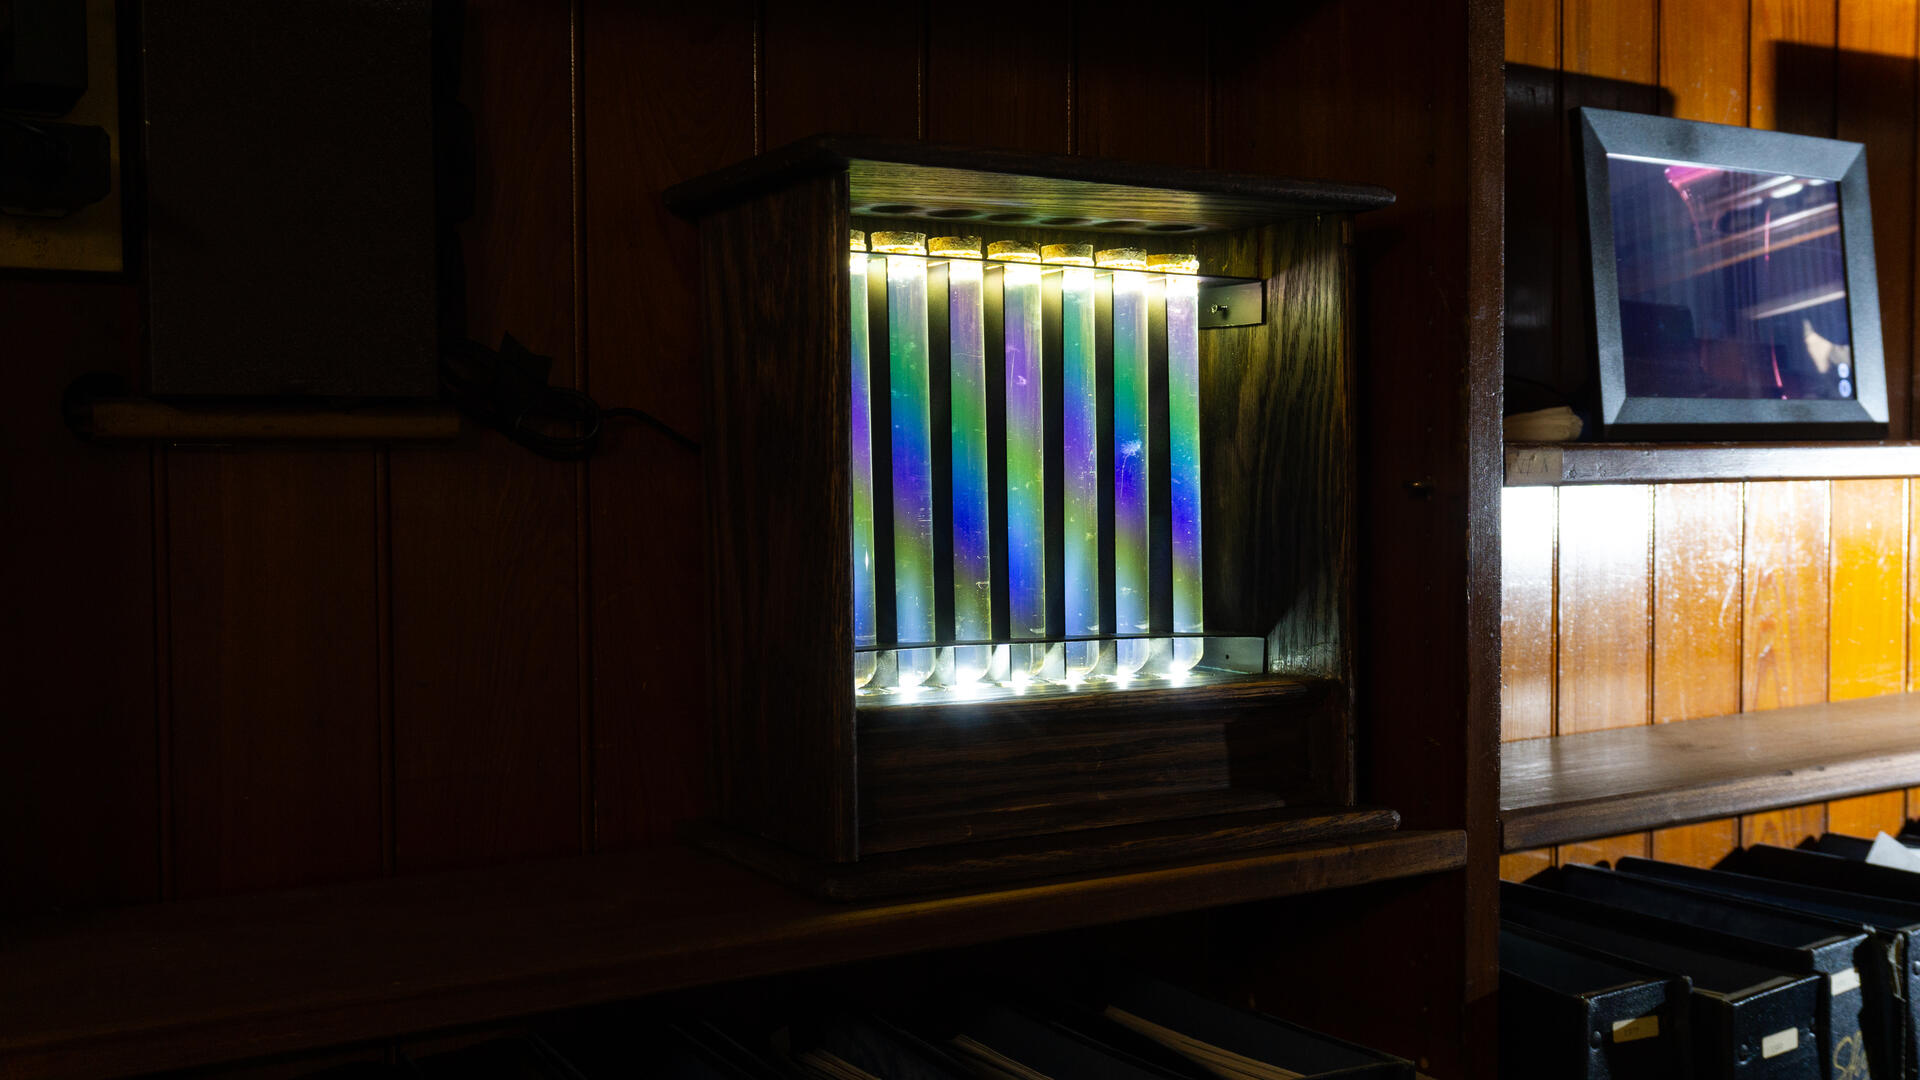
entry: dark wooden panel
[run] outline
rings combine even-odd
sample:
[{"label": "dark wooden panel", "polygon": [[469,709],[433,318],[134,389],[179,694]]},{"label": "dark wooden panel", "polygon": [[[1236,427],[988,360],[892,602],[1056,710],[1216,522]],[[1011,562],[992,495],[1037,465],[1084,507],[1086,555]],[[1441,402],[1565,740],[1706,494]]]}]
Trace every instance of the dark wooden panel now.
[{"label": "dark wooden panel", "polygon": [[[1914,361],[1920,326],[1913,316],[1913,301],[1920,283],[1915,276],[1916,151],[1915,132],[1920,125],[1920,82],[1915,5],[1899,0],[1839,0],[1833,133],[1839,138],[1864,143],[1868,160],[1882,337],[1885,356],[1891,434],[1897,438],[1910,435],[1916,368]],[[1816,59],[1804,61],[1818,70]]]},{"label": "dark wooden panel", "polygon": [[1512,443],[1506,448],[1506,483],[1514,486],[1681,482],[1749,479],[1758,480],[1895,477],[1920,475],[1920,444],[1860,442],[1844,443],[1767,444],[1656,444],[1628,443],[1571,445]]},{"label": "dark wooden panel", "polygon": [[701,222],[702,311],[708,361],[709,412],[705,445],[712,643],[707,687],[720,735],[719,802],[724,820],[810,855],[843,861],[855,856],[854,758],[848,437],[849,373],[841,359],[850,345],[845,313],[837,299],[847,291],[845,177],[822,178],[708,217]]},{"label": "dark wooden panel", "polygon": [[[544,461],[491,432],[479,432],[450,448],[396,450],[390,455],[395,866],[401,873],[488,859],[576,853],[582,845],[581,755],[578,466]],[[466,12],[463,98],[477,110],[476,210],[461,232],[466,269],[468,336],[495,345],[504,332],[557,361],[553,382],[575,385],[571,27],[566,6],[471,5]]]},{"label": "dark wooden panel", "polygon": [[[139,57],[140,169],[145,237],[149,382],[156,394],[180,395],[432,398],[437,388],[432,4],[421,0],[388,0],[372,7],[343,6],[328,0],[293,0],[270,7],[244,3],[157,6],[140,13]],[[351,77],[342,77],[342,58],[351,58]]]},{"label": "dark wooden panel", "polygon": [[66,430],[55,407],[67,382],[86,372],[111,371],[131,377],[138,349],[138,300],[132,285],[12,281],[0,282],[0,325],[7,326],[14,384],[0,441],[0,534],[6,537],[0,568],[0,595],[6,595],[10,631],[0,657],[0,685],[7,687],[6,719],[0,722],[0,914],[158,899],[161,867],[155,681],[154,450],[82,444]]},{"label": "dark wooden panel", "polygon": [[820,965],[971,944],[1446,870],[1462,864],[1466,842],[1459,832],[1402,833],[931,900],[860,906],[810,900],[718,858],[676,848],[370,882],[251,898],[231,898],[14,927],[0,947],[0,962],[22,977],[0,984],[0,1054],[22,1075],[108,1076],[178,1067],[474,1023]]},{"label": "dark wooden panel", "polygon": [[886,851],[916,844],[1102,825],[1100,806],[1155,797],[1233,789],[1298,806],[1344,804],[1349,798],[1343,775],[1345,749],[1343,688],[1262,679],[1170,689],[1115,692],[997,703],[990,707],[920,706],[859,709],[861,852]]},{"label": "dark wooden panel", "polygon": [[1829,698],[1834,701],[1904,690],[1907,645],[1907,482],[1902,480],[1845,480],[1831,484],[1831,613],[1829,629]]},{"label": "dark wooden panel", "polygon": [[[754,150],[753,6],[746,3],[707,3],[671,8],[592,0],[585,5],[581,102],[588,138],[580,148],[586,198],[581,208],[589,389],[602,404],[642,407],[697,440],[703,425],[696,229],[667,210],[659,194],[668,185],[746,156]],[[708,747],[712,737],[705,696],[707,615],[700,458],[647,427],[615,422],[588,471],[590,516],[589,575],[593,829],[597,847],[617,849],[669,837],[678,823],[710,810]]]},{"label": "dark wooden panel", "polygon": [[777,147],[808,135],[832,132],[910,138],[922,136],[924,9],[876,0],[855,0],[835,4],[809,3],[765,5],[761,17],[761,52],[757,74],[765,147]]},{"label": "dark wooden panel", "polygon": [[1525,491],[1517,489],[1504,492],[1502,503],[1501,737],[1504,741],[1552,736],[1555,714],[1556,635],[1555,572],[1556,501],[1552,491]]},{"label": "dark wooden panel", "polygon": [[375,455],[361,451],[238,452],[174,450],[168,453],[168,528],[172,713],[171,777],[175,891],[182,897],[375,875],[382,869]]},{"label": "dark wooden panel", "polygon": [[1561,492],[1559,532],[1559,654],[1557,735],[1649,724],[1649,563],[1651,490],[1642,486],[1567,489]]},{"label": "dark wooden panel", "polygon": [[987,5],[935,4],[927,6],[926,137],[938,142],[1065,153],[1071,151],[1072,96],[1069,4],[1031,6],[1021,11],[1018,32],[1010,32],[1004,11]]},{"label": "dark wooden panel", "polygon": [[1268,670],[1300,677],[1346,678],[1352,663],[1345,635],[1352,578],[1352,423],[1346,333],[1341,303],[1346,280],[1341,220],[1281,224],[1261,231],[1269,317],[1263,326],[1210,331],[1201,359],[1203,454],[1207,626],[1213,632],[1266,637],[1269,644]]},{"label": "dark wooden panel", "polygon": [[1920,697],[1907,693],[1507,744],[1502,759],[1503,848],[1512,851],[1634,829],[1687,823],[1914,785],[1920,776]]},{"label": "dark wooden panel", "polygon": [[1181,29],[1163,28],[1173,37],[1159,48],[1142,49],[1142,33],[1165,17],[1162,12],[1139,4],[1097,5],[1075,2],[1071,38],[1055,47],[1071,49],[1074,62],[1073,124],[1075,152],[1088,156],[1197,166],[1211,165],[1209,149],[1208,53],[1194,27],[1183,42]]}]

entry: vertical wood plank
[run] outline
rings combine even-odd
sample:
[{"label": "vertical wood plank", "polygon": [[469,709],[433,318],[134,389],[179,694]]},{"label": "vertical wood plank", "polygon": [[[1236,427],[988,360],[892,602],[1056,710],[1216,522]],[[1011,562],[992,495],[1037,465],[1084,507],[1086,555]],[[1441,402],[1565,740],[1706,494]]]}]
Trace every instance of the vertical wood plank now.
[{"label": "vertical wood plank", "polygon": [[1834,113],[1836,18],[1836,0],[1752,0],[1750,47],[1749,108],[1746,123],[1752,127],[1823,137],[1832,135]]},{"label": "vertical wood plank", "polygon": [[10,632],[0,655],[0,684],[6,688],[5,718],[0,720],[0,917],[55,908],[150,901],[160,897],[156,729],[153,451],[80,442],[66,429],[56,406],[67,383],[86,372],[110,371],[131,377],[137,364],[139,307],[136,285],[12,280],[0,282],[0,326],[7,326],[11,407],[0,433],[0,532],[7,540],[0,578]]},{"label": "vertical wood plank", "polygon": [[1624,857],[1648,857],[1650,849],[1648,832],[1636,832],[1618,836],[1599,838],[1577,843],[1558,845],[1555,862],[1559,865],[1585,865],[1604,864],[1611,866]]},{"label": "vertical wood plank", "polygon": [[[707,3],[668,10],[592,0],[584,10],[582,111],[589,136],[581,150],[586,197],[582,208],[589,388],[602,404],[640,407],[699,439],[701,395],[695,230],[666,211],[659,193],[673,183],[751,156],[755,148],[753,4]],[[704,688],[707,644],[701,460],[649,428],[617,424],[589,468],[593,820],[596,846],[611,850],[669,838],[678,823],[708,810],[707,748],[711,733]],[[801,114],[799,101],[783,101],[767,138],[791,139],[833,119]],[[768,52],[799,50],[791,64],[819,64],[793,36],[778,36]],[[835,71],[890,71],[889,63],[848,65],[835,44]],[[807,94],[787,76],[767,92]],[[811,80],[851,99],[845,81]]]},{"label": "vertical wood plank", "polygon": [[1842,480],[1833,482],[1831,492],[1831,593],[1829,699],[1836,701],[1901,691],[1904,678],[1907,642],[1907,529],[1906,480]]},{"label": "vertical wood plank", "polygon": [[[1828,646],[1830,483],[1825,481],[1747,484],[1743,642],[1742,711],[1818,702],[1826,699],[1828,680]],[[1817,805],[1745,816],[1741,820],[1742,844],[1771,843],[1792,847],[1804,836],[1824,832],[1825,806]]]},{"label": "vertical wood plank", "polygon": [[1563,78],[1558,113],[1560,128],[1556,142],[1561,193],[1557,215],[1560,242],[1557,277],[1555,383],[1566,390],[1591,384],[1593,366],[1588,313],[1592,304],[1584,251],[1572,110],[1585,106],[1649,113],[1661,112],[1665,96],[1659,86],[1657,0],[1563,0],[1561,21]]},{"label": "vertical wood plank", "polygon": [[[1561,105],[1560,44],[1560,0],[1511,0],[1506,6],[1505,137],[1505,297],[1504,366],[1510,393],[1519,395],[1527,385],[1551,387],[1556,397],[1566,398],[1578,387],[1570,372],[1564,381],[1558,366],[1558,279],[1562,244],[1579,242],[1560,230],[1566,152],[1561,140],[1567,128]],[[1524,411],[1535,403],[1514,398],[1506,404],[1511,411]],[[1543,398],[1538,407],[1561,403]]]},{"label": "vertical wood plank", "polygon": [[1748,483],[1746,514],[1742,709],[1746,711],[1820,702],[1827,698],[1829,481],[1792,481]]},{"label": "vertical wood plank", "polygon": [[1748,846],[1764,844],[1791,848],[1797,846],[1805,839],[1816,837],[1827,831],[1826,804],[1810,804],[1760,814],[1744,815],[1740,823],[1742,844]]},{"label": "vertical wood plank", "polygon": [[1560,26],[1561,0],[1508,0],[1505,4],[1505,59],[1507,63],[1557,69],[1560,65],[1561,30]]},{"label": "vertical wood plank", "polygon": [[1904,792],[1890,791],[1831,801],[1827,805],[1827,830],[1835,833],[1870,838],[1882,831],[1895,835],[1899,833],[1906,817]]},{"label": "vertical wood plank", "polygon": [[1067,4],[1040,5],[1023,10],[1021,32],[1005,34],[1005,14],[988,5],[934,4],[928,7],[926,92],[927,96],[926,138],[938,142],[1065,153],[1072,149],[1072,17]]},{"label": "vertical wood plank", "polygon": [[1656,80],[1655,61],[1658,36],[1656,6],[1651,0],[1562,0],[1563,59],[1565,71],[1650,85]]},{"label": "vertical wood plank", "polygon": [[245,451],[173,450],[168,455],[171,634],[173,842],[176,892],[183,897],[376,875],[382,867],[374,454],[363,451],[250,449]]},{"label": "vertical wood plank", "polygon": [[[759,71],[766,148],[771,149],[809,135],[823,133],[861,134],[913,138],[921,134],[922,50],[926,28],[921,7],[871,0],[852,0],[834,4],[765,4],[762,14],[762,54]],[[696,84],[719,77],[719,73],[701,73],[671,56],[678,45],[672,32],[661,33],[663,19],[675,30],[716,17],[702,6],[668,15],[658,12],[628,13],[651,27],[654,44],[649,50]],[[697,123],[721,118],[707,111],[701,98],[687,97],[692,112],[684,122]]]},{"label": "vertical wood plank", "polygon": [[1505,854],[1499,859],[1499,875],[1502,880],[1522,882],[1553,867],[1553,852],[1550,848]]},{"label": "vertical wood plank", "polygon": [[1913,302],[1920,284],[1915,277],[1916,184],[1920,182],[1920,163],[1916,162],[1915,130],[1920,121],[1920,65],[1916,61],[1916,6],[1904,0],[1840,0],[1838,12],[1838,72],[1836,102],[1836,136],[1865,144],[1868,162],[1882,336],[1885,353],[1891,437],[1906,438],[1911,430],[1910,406],[1916,390],[1914,357],[1920,328],[1913,316]]},{"label": "vertical wood plank", "polygon": [[1564,487],[1560,493],[1559,552],[1559,609],[1560,645],[1557,734],[1567,734],[1650,723],[1648,683],[1650,489],[1645,486]]},{"label": "vertical wood plank", "polygon": [[1657,51],[1660,83],[1673,95],[1673,117],[1715,123],[1745,125],[1748,113],[1748,21],[1737,5],[1723,0],[1661,0],[1658,6],[1659,44]]},{"label": "vertical wood plank", "polygon": [[1652,858],[1697,867],[1713,867],[1739,847],[1739,823],[1732,818],[1656,830],[1652,834],[1651,848]]},{"label": "vertical wood plank", "polygon": [[1074,91],[1075,151],[1093,156],[1193,166],[1209,165],[1208,66],[1204,50],[1141,51],[1139,22],[1103,5],[1076,0],[1073,21],[1075,70]]},{"label": "vertical wood plank", "polygon": [[1652,716],[1656,723],[1735,713],[1740,710],[1742,598],[1741,544],[1743,528],[1741,483],[1662,485],[1655,488],[1654,569],[1654,655]]},{"label": "vertical wood plank", "polygon": [[1502,652],[1502,741],[1549,736],[1553,734],[1555,662],[1555,562],[1556,488],[1507,488],[1502,492]]},{"label": "vertical wood plank", "polygon": [[[398,448],[391,452],[396,869],[405,872],[493,859],[561,854],[581,848],[580,654],[576,492],[579,466],[545,461],[490,432],[477,432],[452,447]],[[476,110],[476,210],[460,232],[467,270],[467,335],[491,347],[507,332],[535,351],[555,358],[554,383],[576,385],[573,287],[572,22],[568,6],[473,5],[466,10],[462,97]]]}]

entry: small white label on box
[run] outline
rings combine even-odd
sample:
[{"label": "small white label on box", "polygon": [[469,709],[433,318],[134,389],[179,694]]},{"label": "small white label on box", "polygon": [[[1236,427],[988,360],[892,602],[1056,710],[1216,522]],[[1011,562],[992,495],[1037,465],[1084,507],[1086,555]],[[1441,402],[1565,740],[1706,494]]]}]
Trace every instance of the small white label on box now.
[{"label": "small white label on box", "polygon": [[1835,973],[1830,978],[1830,994],[1837,997],[1842,994],[1859,989],[1861,985],[1861,977],[1856,968],[1851,968]]},{"label": "small white label on box", "polygon": [[1761,1048],[1763,1059],[1769,1059],[1797,1049],[1799,1042],[1799,1031],[1796,1026],[1763,1037]]}]

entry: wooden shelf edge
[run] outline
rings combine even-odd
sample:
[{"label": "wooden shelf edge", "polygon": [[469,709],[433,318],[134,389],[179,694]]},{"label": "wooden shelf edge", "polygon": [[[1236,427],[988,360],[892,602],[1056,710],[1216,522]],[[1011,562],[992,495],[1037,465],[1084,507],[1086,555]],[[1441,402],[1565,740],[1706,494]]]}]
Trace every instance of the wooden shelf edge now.
[{"label": "wooden shelf edge", "polygon": [[17,1076],[106,1076],[204,1065],[493,1021],[701,985],[1459,869],[1466,864],[1464,831],[1403,832],[925,900],[851,906],[810,899],[708,854],[676,848],[132,909],[14,925],[0,936],[0,1057]]},{"label": "wooden shelf edge", "polygon": [[1623,483],[1653,483],[1920,476],[1920,442],[1837,442],[1676,444],[1654,443],[1509,443],[1505,446],[1505,487],[1517,487]]},{"label": "wooden shelf edge", "polygon": [[1502,746],[1501,850],[1512,852],[1648,829],[1660,828],[1920,785],[1920,693],[1893,695],[1508,743]]}]

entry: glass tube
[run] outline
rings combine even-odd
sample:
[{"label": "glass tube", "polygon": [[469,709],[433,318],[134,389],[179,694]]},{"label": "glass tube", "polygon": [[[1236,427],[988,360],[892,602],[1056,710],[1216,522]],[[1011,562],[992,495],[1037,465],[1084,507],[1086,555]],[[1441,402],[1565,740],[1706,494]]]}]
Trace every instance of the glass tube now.
[{"label": "glass tube", "polygon": [[[854,647],[870,649],[877,644],[877,607],[875,593],[872,448],[871,435],[871,379],[869,342],[866,234],[855,229],[850,235],[851,430],[850,441],[852,504],[852,552]],[[877,656],[871,651],[854,653],[854,688],[866,687],[875,673]]]},{"label": "glass tube", "polygon": [[[1177,633],[1198,633],[1203,630],[1202,519],[1198,305],[1197,257],[1189,255],[1157,255],[1149,258],[1149,268],[1165,272],[1165,322],[1167,335],[1172,596],[1173,631]],[[1171,674],[1187,672],[1201,659],[1205,641],[1196,637],[1178,637],[1172,640],[1168,669]]]},{"label": "glass tube", "polygon": [[894,579],[897,643],[898,686],[904,689],[921,686],[934,669],[935,649],[909,646],[931,646],[935,639],[932,477],[926,247],[924,234],[913,232],[874,232],[871,238],[874,251],[886,254],[891,424]]},{"label": "glass tube", "polygon": [[[1064,636],[1100,634],[1100,551],[1098,410],[1093,253],[1091,244],[1055,244],[1042,247],[1043,261],[1061,267],[1061,344],[1063,483],[1063,554]],[[1065,679],[1074,684],[1095,671],[1100,661],[1100,641],[1069,641],[1062,645]]]},{"label": "glass tube", "polygon": [[[1116,633],[1143,634],[1150,628],[1149,512],[1150,404],[1148,318],[1144,251],[1129,248],[1100,251],[1096,263],[1112,271],[1113,363],[1114,545]],[[1151,655],[1151,643],[1145,638],[1123,638],[1115,643],[1115,675],[1123,677],[1139,672]]]},{"label": "glass tube", "polygon": [[[950,362],[953,599],[954,640],[986,642],[992,638],[991,598],[992,588],[984,325],[982,243],[980,237],[946,237],[929,240],[929,256],[947,259]],[[952,680],[957,686],[979,681],[988,671],[991,645],[954,646]]]},{"label": "glass tube", "polygon": [[[1043,638],[1047,635],[1045,562],[1046,552],[1045,427],[1041,340],[1040,255],[1032,245],[1002,240],[989,246],[989,256],[1003,263],[1003,314],[1005,345],[1009,630],[1012,640]],[[1010,679],[1018,684],[1044,672],[1046,646],[1010,646]]]}]

